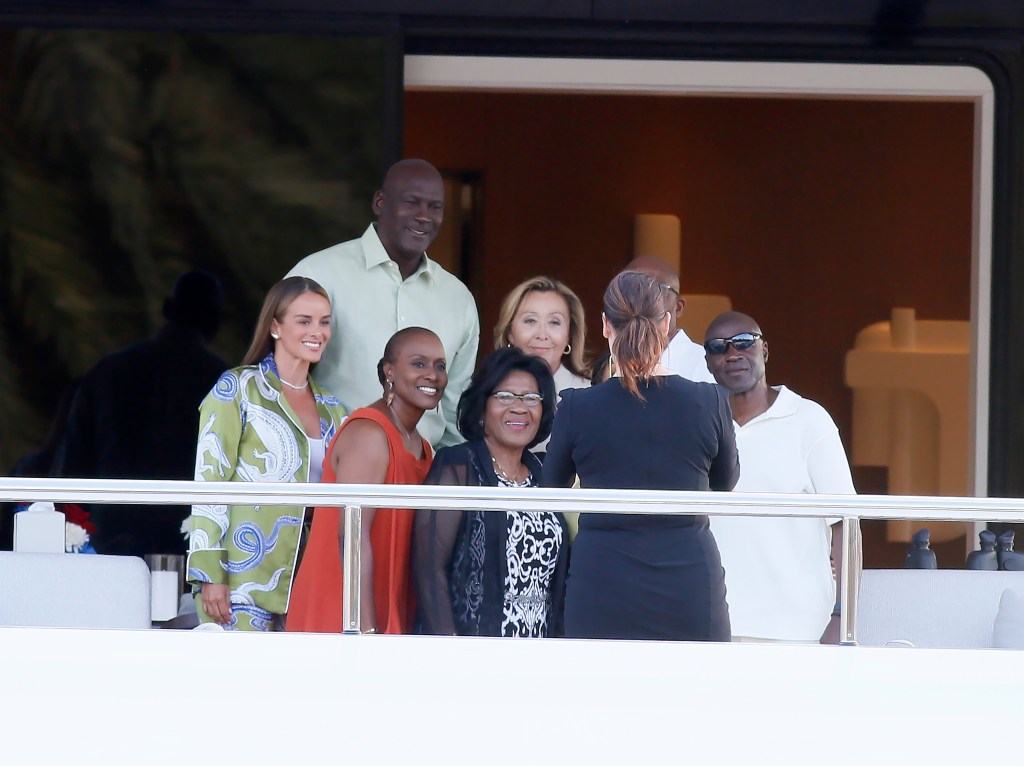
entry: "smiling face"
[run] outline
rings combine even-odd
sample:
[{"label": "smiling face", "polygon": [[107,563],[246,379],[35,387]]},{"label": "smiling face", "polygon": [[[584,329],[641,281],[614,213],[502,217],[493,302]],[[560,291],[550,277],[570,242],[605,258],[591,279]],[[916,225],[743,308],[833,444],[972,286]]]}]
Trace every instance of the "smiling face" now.
[{"label": "smiling face", "polygon": [[327,299],[315,292],[305,292],[296,297],[285,309],[281,318],[274,318],[271,322],[271,332],[279,337],[274,343],[274,354],[279,366],[287,366],[290,359],[313,364],[320,361],[323,351],[331,336],[331,306]]},{"label": "smiling face", "polygon": [[552,372],[556,372],[561,364],[562,356],[569,342],[570,332],[570,313],[568,304],[565,298],[557,292],[533,290],[525,295],[512,321],[508,335],[508,342],[525,353],[541,357],[548,365]]},{"label": "smiling face", "polygon": [[428,410],[438,406],[448,381],[447,368],[443,345],[433,333],[418,332],[408,337],[396,350],[394,362],[386,362],[383,366],[386,379],[392,382],[395,399],[393,406],[405,405],[418,410]]},{"label": "smiling face", "polygon": [[[747,393],[760,384],[765,385],[765,367],[768,356],[768,346],[764,340],[759,339],[750,348],[738,351],[732,343],[728,345],[725,353],[717,355],[706,354],[707,365],[717,382],[732,394]],[[733,312],[712,323],[705,336],[705,341],[715,338],[730,338],[741,333],[761,333],[758,325],[750,317]]]},{"label": "smiling face", "polygon": [[[542,403],[530,408],[520,399],[515,399],[512,404],[503,405],[493,395],[488,397],[484,418],[484,438],[502,447],[523,450],[533,441],[539,428],[542,411]],[[538,384],[534,376],[522,370],[514,370],[505,377],[492,393],[504,391],[519,395],[530,393],[540,394]]]},{"label": "smiling face", "polygon": [[413,160],[396,163],[389,171],[382,187],[374,195],[372,208],[377,217],[377,232],[381,242],[391,258],[401,266],[417,266],[424,252],[434,240],[443,221],[444,199],[443,181],[438,171],[426,162]]}]

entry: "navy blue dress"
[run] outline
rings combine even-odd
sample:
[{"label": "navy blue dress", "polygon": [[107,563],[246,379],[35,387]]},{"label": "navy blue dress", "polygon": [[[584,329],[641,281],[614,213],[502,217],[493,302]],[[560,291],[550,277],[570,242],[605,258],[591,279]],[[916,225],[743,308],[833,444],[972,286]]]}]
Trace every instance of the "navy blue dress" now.
[{"label": "navy blue dress", "polygon": [[[676,376],[658,376],[640,386],[645,402],[634,396],[615,377],[593,388],[562,392],[544,465],[545,486],[569,487],[577,473],[583,488],[686,490],[732,490],[740,473],[728,394],[713,384],[695,383]],[[729,641],[730,629],[722,564],[706,516],[663,516],[616,514],[582,514],[571,558],[565,598],[564,624],[566,637]]]}]

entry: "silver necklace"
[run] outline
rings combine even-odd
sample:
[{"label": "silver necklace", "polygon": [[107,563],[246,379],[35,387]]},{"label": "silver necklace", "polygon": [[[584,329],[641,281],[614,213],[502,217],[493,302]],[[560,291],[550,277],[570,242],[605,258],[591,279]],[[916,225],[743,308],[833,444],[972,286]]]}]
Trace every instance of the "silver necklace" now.
[{"label": "silver necklace", "polygon": [[306,389],[309,383],[308,377],[302,385],[296,385],[289,382],[282,377],[279,376],[279,380],[285,385],[295,390],[301,390]]},{"label": "silver necklace", "polygon": [[511,477],[509,475],[492,454],[492,462],[498,473],[507,481],[513,484],[518,484],[519,482],[516,477],[518,476],[521,469],[523,467],[521,463],[514,473]]}]

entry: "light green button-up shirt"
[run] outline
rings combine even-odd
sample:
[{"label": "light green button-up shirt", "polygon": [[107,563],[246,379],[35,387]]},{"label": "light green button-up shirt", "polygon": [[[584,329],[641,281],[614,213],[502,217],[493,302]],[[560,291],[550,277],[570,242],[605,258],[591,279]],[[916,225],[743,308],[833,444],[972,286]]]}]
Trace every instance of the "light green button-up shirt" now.
[{"label": "light green button-up shirt", "polygon": [[463,441],[456,428],[457,405],[475,367],[479,338],[479,320],[475,301],[464,284],[427,257],[408,279],[402,280],[398,265],[390,259],[372,223],[360,239],[345,242],[305,257],[286,276],[304,276],[314,279],[328,291],[332,305],[332,338],[313,374],[318,383],[340,398],[350,412],[380,398],[383,392],[375,370],[389,338],[398,330],[414,325],[435,331],[444,346],[450,378],[438,412],[426,411],[419,425],[420,433],[434,446],[445,446]]}]

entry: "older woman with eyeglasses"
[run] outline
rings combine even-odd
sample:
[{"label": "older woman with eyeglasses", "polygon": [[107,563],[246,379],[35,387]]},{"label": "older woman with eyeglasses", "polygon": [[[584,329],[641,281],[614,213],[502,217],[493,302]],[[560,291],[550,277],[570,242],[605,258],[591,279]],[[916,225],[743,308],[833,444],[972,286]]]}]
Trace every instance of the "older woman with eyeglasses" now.
[{"label": "older woman with eyeglasses", "polygon": [[[543,637],[560,634],[565,575],[568,561],[569,534],[564,518],[559,513],[515,511],[501,512],[419,510],[416,515],[413,546],[413,572],[418,597],[421,630],[429,634]],[[541,463],[528,449],[548,436],[554,416],[555,391],[551,372],[544,360],[507,347],[491,353],[475,373],[458,406],[458,427],[468,442],[439,450],[424,484],[521,488],[541,485]]]}]

